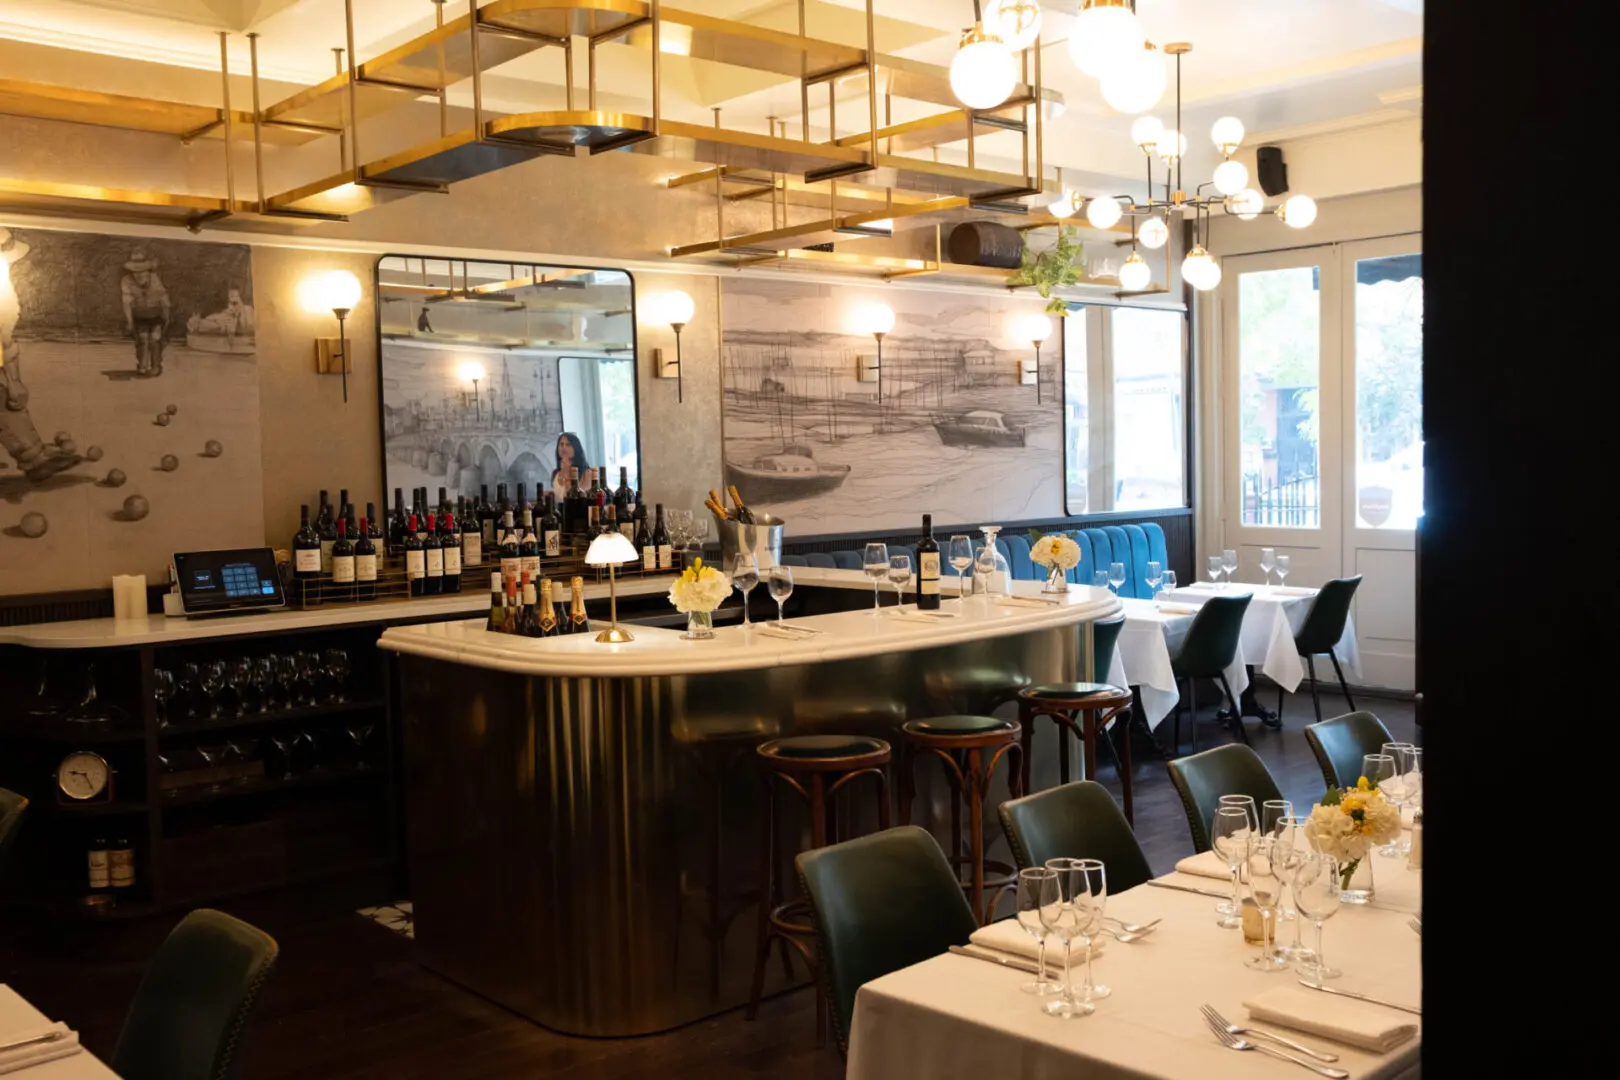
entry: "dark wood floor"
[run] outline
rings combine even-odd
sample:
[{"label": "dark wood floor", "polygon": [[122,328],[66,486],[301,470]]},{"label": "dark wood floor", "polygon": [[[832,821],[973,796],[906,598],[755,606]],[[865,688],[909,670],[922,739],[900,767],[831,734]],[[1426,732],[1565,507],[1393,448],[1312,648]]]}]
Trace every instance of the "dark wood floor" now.
[{"label": "dark wood floor", "polygon": [[[836,1080],[844,1071],[835,1049],[814,1046],[812,994],[800,990],[767,1003],[753,1024],[738,1011],[664,1035],[626,1040],[592,1040],[558,1036],[433,976],[412,963],[410,941],[351,913],[354,907],[399,899],[388,895],[335,897],[329,891],[312,896],[262,897],[221,906],[275,934],[283,948],[280,966],[249,1029],[243,1061],[242,1080],[385,1080],[623,1080],[769,1076],[776,1080]],[[148,925],[48,933],[0,929],[0,981],[8,982],[47,1013],[79,1029],[88,1048],[109,1055],[148,956],[168,926]],[[1187,824],[1161,759],[1139,755],[1134,773],[1137,832],[1154,871],[1165,872],[1192,849]],[[1321,794],[1321,774],[1299,729],[1312,717],[1309,697],[1290,697],[1285,732],[1269,732],[1248,721],[1251,738],[1288,797],[1305,806]],[[1381,717],[1398,738],[1411,738],[1415,729],[1411,702],[1369,698],[1361,704]],[[1231,739],[1207,712],[1200,726],[1200,749]],[[1346,711],[1338,694],[1323,695],[1326,716]],[[1115,779],[1105,763],[1102,780],[1117,791]]]}]

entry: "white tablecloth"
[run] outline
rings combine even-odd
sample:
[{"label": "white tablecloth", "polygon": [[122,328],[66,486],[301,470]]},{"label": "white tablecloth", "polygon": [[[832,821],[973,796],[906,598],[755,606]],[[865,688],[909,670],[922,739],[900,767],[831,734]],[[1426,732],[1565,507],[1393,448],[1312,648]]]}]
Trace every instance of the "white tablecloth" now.
[{"label": "white tablecloth", "polygon": [[[900,1077],[972,1080],[990,1076],[1017,1080],[1117,1079],[1295,1080],[1312,1074],[1286,1061],[1222,1048],[1201,1019],[1198,1005],[1208,1002],[1235,1024],[1249,1021],[1241,1001],[1277,986],[1297,986],[1296,972],[1260,973],[1242,966],[1257,947],[1245,945],[1239,931],[1218,928],[1211,898],[1142,885],[1108,900],[1108,913],[1134,922],[1163,917],[1158,931],[1133,945],[1115,942],[1093,963],[1095,978],[1114,990],[1092,1016],[1063,1021],[1043,1014],[1036,999],[1016,989],[1028,975],[969,958],[945,954],[867,983],[857,992],[846,1080],[893,1080]],[[1421,900],[1421,873],[1373,855],[1380,904],[1343,908],[1325,923],[1324,948],[1328,961],[1346,973],[1332,985],[1415,1006],[1421,1003],[1420,939],[1406,924]],[[1339,1063],[1356,1080],[1418,1076],[1421,1036],[1384,1056],[1336,1044],[1317,1036],[1299,1035],[1299,1041],[1339,1054]],[[1173,874],[1162,880],[1219,888],[1211,879]],[[1293,923],[1283,923],[1281,933],[1291,939]],[[1422,1020],[1391,1011],[1391,1018]]]},{"label": "white tablecloth", "polygon": [[[22,1080],[119,1080],[116,1074],[86,1049],[76,1053],[4,1075]],[[49,1026],[50,1020],[8,985],[0,983],[0,1044],[41,1031]],[[64,1019],[72,1027],[71,1018]]]}]

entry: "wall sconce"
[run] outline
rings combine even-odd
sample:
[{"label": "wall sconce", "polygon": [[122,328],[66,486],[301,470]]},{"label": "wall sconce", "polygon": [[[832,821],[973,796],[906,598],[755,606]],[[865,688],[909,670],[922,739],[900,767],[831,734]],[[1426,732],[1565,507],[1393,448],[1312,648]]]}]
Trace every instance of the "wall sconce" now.
[{"label": "wall sconce", "polygon": [[873,381],[877,383],[876,401],[882,402],[882,345],[885,335],[891,331],[895,324],[895,314],[887,304],[877,302],[865,306],[856,313],[856,324],[859,331],[872,334],[877,344],[876,358],[864,357],[858,358],[857,380],[862,382]]},{"label": "wall sconce", "polygon": [[1032,342],[1035,352],[1034,361],[1020,361],[1020,385],[1027,385],[1033,382],[1037,388],[1037,404],[1042,403],[1042,387],[1040,379],[1040,351],[1042,343],[1050,337],[1052,330],[1051,320],[1043,313],[1030,313],[1021,319],[1020,328],[1021,336]]},{"label": "wall sconce", "polygon": [[338,320],[339,334],[336,339],[316,338],[316,369],[318,374],[340,374],[343,381],[343,401],[347,402],[347,374],[352,365],[348,352],[345,331],[345,320],[361,299],[362,293],[360,282],[352,273],[344,270],[334,270],[306,280],[301,289],[303,306],[312,313],[331,312]]},{"label": "wall sconce", "polygon": [[471,382],[473,386],[473,399],[475,406],[475,417],[481,424],[481,401],[479,397],[479,382],[487,375],[483,365],[475,361],[467,361],[460,366],[459,371],[462,378]]},{"label": "wall sconce", "polygon": [[680,336],[683,328],[692,318],[695,312],[694,302],[688,294],[680,290],[672,290],[656,300],[654,306],[654,321],[668,324],[675,334],[675,359],[671,361],[665,359],[661,348],[653,349],[654,377],[663,379],[672,378],[677,379],[677,401],[683,401],[683,373]]}]

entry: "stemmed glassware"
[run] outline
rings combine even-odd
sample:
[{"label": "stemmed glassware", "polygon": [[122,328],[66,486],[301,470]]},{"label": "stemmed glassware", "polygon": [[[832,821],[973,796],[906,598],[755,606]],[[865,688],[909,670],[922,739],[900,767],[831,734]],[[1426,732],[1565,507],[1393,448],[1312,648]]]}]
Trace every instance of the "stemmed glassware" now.
[{"label": "stemmed glassware", "polygon": [[220,715],[220,695],[225,685],[224,663],[217,661],[201,664],[199,671],[199,686],[208,703],[206,715],[211,719],[217,719]]},{"label": "stemmed glassware", "polygon": [[895,555],[890,557],[887,572],[887,577],[889,581],[895,588],[897,596],[897,608],[904,603],[903,594],[905,585],[909,583],[912,575],[909,555]]},{"label": "stemmed glassware", "polygon": [[1146,570],[1145,581],[1150,590],[1150,596],[1157,596],[1163,577],[1163,569],[1160,561],[1148,561]]},{"label": "stemmed glassware", "polygon": [[1275,570],[1279,578],[1279,588],[1283,587],[1290,569],[1291,560],[1290,556],[1278,554],[1276,558]]},{"label": "stemmed glassware", "polygon": [[1001,526],[988,525],[979,527],[985,538],[975,562],[975,591],[981,588],[988,595],[1011,595],[1011,571],[1006,557],[1002,555],[997,545],[997,537]]},{"label": "stemmed glassware", "polygon": [[298,678],[299,670],[297,654],[281,654],[276,657],[277,675],[277,684],[279,688],[279,701],[282,709],[289,710],[300,704],[298,690]]},{"label": "stemmed glassware", "polygon": [[1238,566],[1237,553],[1235,549],[1224,549],[1222,555],[1222,567],[1226,576],[1226,585],[1231,586],[1232,578]]},{"label": "stemmed glassware", "polygon": [[273,656],[265,656],[254,659],[252,666],[252,683],[257,704],[257,711],[262,714],[272,710],[272,697],[275,684],[275,665]]},{"label": "stemmed glassware", "polygon": [[370,721],[349,723],[346,727],[345,731],[354,748],[356,768],[365,768],[369,765],[368,754],[368,749],[375,727],[375,723]]},{"label": "stemmed glassware", "polygon": [[1252,845],[1242,865],[1243,882],[1258,910],[1262,921],[1262,940],[1260,953],[1245,961],[1245,966],[1253,970],[1271,972],[1285,969],[1289,964],[1278,952],[1275,946],[1275,924],[1283,883],[1279,868],[1273,857],[1273,846],[1263,841]]},{"label": "stemmed glassware", "polygon": [[1294,922],[1293,942],[1289,945],[1276,947],[1278,954],[1295,960],[1306,959],[1309,953],[1301,941],[1301,923],[1305,920],[1297,914],[1297,904],[1293,902],[1295,875],[1305,855],[1310,849],[1306,832],[1309,817],[1289,815],[1278,822],[1275,834],[1271,838],[1272,860],[1289,888],[1289,902],[1278,905],[1278,919]]},{"label": "stemmed glassware", "polygon": [[181,704],[180,714],[187,719],[200,716],[202,692],[200,687],[201,675],[201,664],[194,662],[188,662],[182,665],[177,681],[175,696]]},{"label": "stemmed glassware", "polygon": [[1126,579],[1125,563],[1121,562],[1110,562],[1107,574],[1107,583],[1117,596]]},{"label": "stemmed glassware", "polygon": [[732,586],[740,593],[742,598],[743,626],[750,626],[748,603],[751,590],[758,583],[759,577],[758,565],[753,553],[740,552],[731,556],[729,569]]},{"label": "stemmed glassware", "polygon": [[1387,754],[1380,753],[1363,755],[1361,776],[1371,784],[1382,789],[1385,784],[1395,776],[1394,758]]},{"label": "stemmed glassware", "polygon": [[1046,910],[1061,903],[1060,890],[1057,873],[1044,867],[1031,867],[1020,870],[1017,879],[1017,918],[1019,925],[1037,941],[1036,979],[1019,985],[1021,991],[1041,996],[1059,993],[1062,985],[1048,978],[1045,959],[1048,931],[1043,917]]},{"label": "stemmed glassware", "polygon": [[1080,869],[1086,880],[1088,901],[1091,917],[1084,929],[1086,948],[1086,962],[1084,983],[1081,990],[1080,999],[1085,1002],[1092,1002],[1111,996],[1111,988],[1106,985],[1095,983],[1092,977],[1093,944],[1097,935],[1102,932],[1107,893],[1105,865],[1101,860],[1093,858],[1079,859]]},{"label": "stemmed glassware", "polygon": [[707,541],[711,525],[711,520],[708,513],[693,515],[688,522],[687,539],[686,547],[683,551],[683,560],[685,549],[696,548],[700,550]]},{"label": "stemmed glassware", "polygon": [[324,696],[322,684],[325,678],[325,672],[320,656],[312,651],[300,651],[298,655],[300,694],[302,704],[312,706],[320,704]]},{"label": "stemmed glassware", "polygon": [[1163,571],[1163,593],[1169,593],[1175,591],[1178,585],[1176,572],[1172,570],[1167,569]]},{"label": "stemmed glassware", "polygon": [[[1387,801],[1399,812],[1408,801],[1407,776],[1409,761],[1408,751],[1415,749],[1413,744],[1406,742],[1389,742],[1382,745],[1381,754],[1390,757],[1393,764],[1393,775],[1381,787]],[[1402,837],[1398,837],[1376,849],[1380,856],[1393,858],[1403,856]]]},{"label": "stemmed glassware", "polygon": [[234,715],[238,718],[246,714],[248,702],[248,689],[252,681],[252,664],[246,657],[239,657],[229,662],[225,668],[225,682],[234,700]]},{"label": "stemmed glassware", "polygon": [[290,731],[277,731],[270,735],[270,744],[274,751],[274,760],[279,766],[274,776],[270,775],[270,764],[267,759],[267,777],[273,779],[290,779],[294,774],[294,756],[298,733]]},{"label": "stemmed glassware", "polygon": [[[221,763],[230,752],[228,743],[214,744],[203,744],[199,743],[196,748],[206,765],[211,768]],[[207,786],[206,790],[216,792],[225,789],[222,781],[217,777]]]},{"label": "stemmed glassware", "polygon": [[956,570],[958,579],[958,598],[960,604],[965,590],[965,573],[973,562],[972,542],[970,537],[964,534],[955,534],[950,537],[947,556],[950,565]]},{"label": "stemmed glassware", "polygon": [[[1404,800],[1406,804],[1418,809],[1422,807],[1423,761],[1423,749],[1414,745],[1405,751],[1407,759],[1407,767],[1403,778],[1405,782]],[[1412,840],[1411,831],[1403,831],[1401,842],[1401,849],[1404,854],[1410,855]]]},{"label": "stemmed glassware", "polygon": [[768,584],[769,594],[778,606],[778,625],[784,622],[784,603],[791,597],[794,588],[791,567],[784,565],[770,567],[768,574]]},{"label": "stemmed glassware", "polygon": [[1089,1015],[1096,1010],[1093,1004],[1076,998],[1072,985],[1071,948],[1073,939],[1090,935],[1100,920],[1089,902],[1087,877],[1079,859],[1057,858],[1046,861],[1046,868],[1054,872],[1058,886],[1058,903],[1041,907],[1041,918],[1049,936],[1056,936],[1064,945],[1064,978],[1060,993],[1043,1007],[1046,1014],[1066,1018]]},{"label": "stemmed glassware", "polygon": [[351,668],[349,658],[345,650],[330,647],[323,654],[322,669],[328,680],[328,701],[341,702],[346,701],[346,687]]},{"label": "stemmed glassware", "polygon": [[[261,739],[254,737],[232,738],[228,743],[229,752],[239,761],[246,762],[253,760],[259,752],[261,744]],[[255,779],[248,771],[244,770],[233,782],[239,784],[248,783]]]},{"label": "stemmed glassware", "polygon": [[1259,565],[1265,575],[1265,584],[1269,587],[1270,574],[1276,565],[1276,552],[1274,548],[1266,547],[1261,549]]},{"label": "stemmed glassware", "polygon": [[1239,869],[1249,853],[1251,838],[1254,832],[1248,810],[1238,804],[1226,804],[1218,807],[1211,825],[1212,848],[1226,864],[1230,872],[1232,890],[1230,900],[1217,905],[1217,911],[1222,915],[1217,924],[1223,928],[1241,928],[1241,903],[1239,893]]},{"label": "stemmed glassware", "polygon": [[886,543],[874,542],[865,544],[863,555],[863,570],[872,581],[874,592],[874,613],[880,608],[880,584],[887,574],[889,566],[889,555]]},{"label": "stemmed glassware", "polygon": [[1206,561],[1206,568],[1211,580],[1212,584],[1218,584],[1223,571],[1222,557],[1218,555],[1209,555]]},{"label": "stemmed glassware", "polygon": [[666,524],[670,533],[672,547],[684,550],[691,542],[692,527],[696,519],[692,509],[672,508],[666,514]]},{"label": "stemmed glassware", "polygon": [[1278,834],[1282,820],[1293,816],[1293,807],[1290,801],[1284,799],[1264,800],[1261,806],[1260,829],[1260,842],[1269,844]]},{"label": "stemmed glassware", "polygon": [[1312,921],[1315,928],[1315,948],[1298,965],[1299,973],[1317,982],[1341,976],[1342,972],[1327,965],[1322,946],[1323,923],[1340,909],[1340,869],[1336,860],[1325,853],[1309,851],[1303,853],[1294,877],[1294,903],[1301,914]]},{"label": "stemmed glassware", "polygon": [[170,727],[169,703],[175,695],[175,678],[171,671],[164,669],[153,669],[153,696],[156,707],[157,723],[160,728]]}]

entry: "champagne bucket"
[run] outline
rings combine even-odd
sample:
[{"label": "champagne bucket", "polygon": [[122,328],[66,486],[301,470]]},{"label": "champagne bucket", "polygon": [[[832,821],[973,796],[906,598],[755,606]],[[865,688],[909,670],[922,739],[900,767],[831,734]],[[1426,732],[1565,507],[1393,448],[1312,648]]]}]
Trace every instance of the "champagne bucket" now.
[{"label": "champagne bucket", "polygon": [[743,524],[731,519],[717,521],[721,545],[722,569],[729,570],[731,556],[745,552],[753,554],[762,572],[780,564],[785,522],[771,515],[755,512],[756,523],[752,525]]}]

